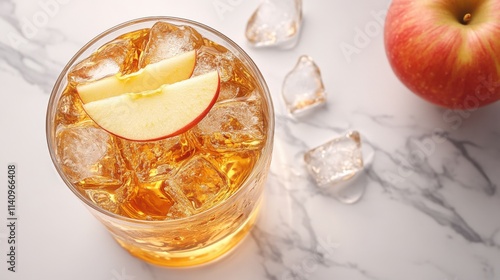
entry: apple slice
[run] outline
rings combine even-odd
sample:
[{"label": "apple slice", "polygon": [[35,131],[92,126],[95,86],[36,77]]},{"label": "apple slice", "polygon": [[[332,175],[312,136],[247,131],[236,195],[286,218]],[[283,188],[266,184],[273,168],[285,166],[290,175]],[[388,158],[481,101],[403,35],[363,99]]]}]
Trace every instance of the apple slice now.
[{"label": "apple slice", "polygon": [[95,81],[77,86],[77,90],[83,103],[87,103],[98,100],[120,95],[121,94],[133,92],[141,92],[156,89],[165,84],[170,84],[187,79],[193,74],[196,61],[196,51],[193,50],[171,58],[165,59],[156,63],[150,64],[141,69],[136,72],[123,76],[119,74],[111,76]]},{"label": "apple slice", "polygon": [[128,93],[87,103],[83,106],[88,115],[101,127],[111,133],[123,138],[136,141],[158,140],[164,138],[174,136],[186,131],[198,123],[210,110],[218,98],[220,86],[220,80],[218,71],[214,71],[172,84],[162,86],[156,90],[137,93]]}]

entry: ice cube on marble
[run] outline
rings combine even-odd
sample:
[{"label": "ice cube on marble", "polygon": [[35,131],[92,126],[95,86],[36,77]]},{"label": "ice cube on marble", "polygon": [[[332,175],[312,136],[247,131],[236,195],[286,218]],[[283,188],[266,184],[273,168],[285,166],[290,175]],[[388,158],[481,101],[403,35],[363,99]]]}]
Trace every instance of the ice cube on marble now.
[{"label": "ice cube on marble", "polygon": [[302,21],[302,0],[264,0],[248,20],[245,34],[248,41],[253,45],[257,47],[276,46],[287,48],[292,48],[297,44],[300,32]]},{"label": "ice cube on marble", "polygon": [[298,60],[295,66],[285,77],[282,88],[282,95],[287,109],[290,114],[294,116],[301,116],[312,111],[315,108],[326,103],[326,93],[322,78],[320,69],[311,57],[303,54]]},{"label": "ice cube on marble", "polygon": [[310,174],[314,179],[319,188],[331,188],[343,182],[350,180],[359,172],[363,169],[364,165],[361,144],[361,137],[358,131],[352,131],[340,137],[338,137],[326,143],[307,152],[304,156],[305,163]]}]

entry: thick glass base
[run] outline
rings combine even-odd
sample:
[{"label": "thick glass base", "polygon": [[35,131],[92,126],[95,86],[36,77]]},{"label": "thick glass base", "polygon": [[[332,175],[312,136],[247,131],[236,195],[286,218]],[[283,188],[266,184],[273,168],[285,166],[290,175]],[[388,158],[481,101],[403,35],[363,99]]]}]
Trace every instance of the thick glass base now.
[{"label": "thick glass base", "polygon": [[152,264],[169,267],[184,267],[204,264],[217,259],[227,253],[232,249],[236,247],[248,233],[255,223],[259,212],[259,207],[257,206],[244,223],[234,232],[213,244],[199,249],[172,252],[158,251],[150,251],[135,247],[120,240],[116,239],[117,242],[132,255],[136,257]]}]

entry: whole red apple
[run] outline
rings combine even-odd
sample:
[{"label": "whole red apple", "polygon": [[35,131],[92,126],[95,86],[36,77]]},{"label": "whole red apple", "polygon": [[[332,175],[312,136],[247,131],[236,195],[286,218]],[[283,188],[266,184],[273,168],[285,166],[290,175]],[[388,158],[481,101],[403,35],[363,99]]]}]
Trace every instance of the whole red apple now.
[{"label": "whole red apple", "polygon": [[390,64],[396,75],[412,92],[433,103],[447,108],[458,109],[474,109],[496,101],[500,99],[500,0],[393,0],[389,8],[384,27],[384,38],[386,51]]}]

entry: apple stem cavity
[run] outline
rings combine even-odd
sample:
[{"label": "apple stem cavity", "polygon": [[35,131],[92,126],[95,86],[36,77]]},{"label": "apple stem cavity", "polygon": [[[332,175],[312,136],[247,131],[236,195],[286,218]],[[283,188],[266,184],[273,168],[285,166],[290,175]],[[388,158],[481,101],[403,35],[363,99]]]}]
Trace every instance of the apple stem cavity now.
[{"label": "apple stem cavity", "polygon": [[462,24],[466,25],[471,21],[472,15],[469,13],[468,13],[464,15],[462,19]]}]

